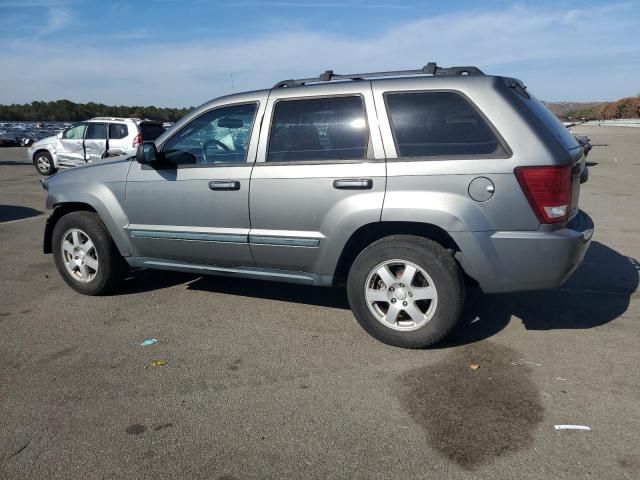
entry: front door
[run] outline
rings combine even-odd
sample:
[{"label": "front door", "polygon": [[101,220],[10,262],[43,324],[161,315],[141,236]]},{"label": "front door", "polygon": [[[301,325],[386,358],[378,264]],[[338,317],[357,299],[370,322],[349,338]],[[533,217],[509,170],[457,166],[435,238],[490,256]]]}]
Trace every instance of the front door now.
[{"label": "front door", "polygon": [[87,162],[102,158],[105,154],[106,150],[107,128],[107,124],[105,123],[90,122],[88,124],[84,142],[85,148],[85,158]]},{"label": "front door", "polygon": [[58,160],[59,167],[74,167],[85,164],[84,149],[84,137],[87,125],[86,123],[82,123],[70,127],[63,132],[61,137],[58,141],[56,152]]},{"label": "front door", "polygon": [[126,208],[130,223],[127,229],[139,256],[144,257],[214,265],[254,265],[247,240],[250,226],[248,204],[249,182],[257,145],[257,134],[253,127],[261,109],[261,103],[257,100],[236,105],[215,107],[195,117],[159,147],[160,155],[164,160],[156,167],[134,163],[129,173],[126,188]]},{"label": "front door", "polygon": [[355,82],[341,87],[339,95],[327,95],[324,86],[306,86],[304,98],[299,98],[299,89],[276,89],[271,91],[265,115],[272,123],[261,134],[258,157],[251,178],[250,208],[252,225],[250,236],[251,250],[257,266],[286,269],[292,271],[311,272],[330,277],[341,248],[359,226],[380,221],[385,189],[386,176],[382,142],[379,135],[371,91],[370,82]]}]

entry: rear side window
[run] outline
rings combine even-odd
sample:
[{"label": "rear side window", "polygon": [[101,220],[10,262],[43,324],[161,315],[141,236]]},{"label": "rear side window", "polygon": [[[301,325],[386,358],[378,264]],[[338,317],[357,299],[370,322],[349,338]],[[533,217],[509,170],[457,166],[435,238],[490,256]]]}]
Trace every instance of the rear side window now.
[{"label": "rear side window", "polygon": [[105,140],[107,132],[105,123],[89,123],[87,127],[87,131],[86,133],[85,140],[92,139],[100,139]]},{"label": "rear side window", "polygon": [[388,113],[399,157],[480,155],[505,154],[495,134],[476,110],[462,95],[451,92],[417,92],[415,93],[394,93],[385,95]]},{"label": "rear side window", "polygon": [[356,160],[365,158],[369,136],[362,96],[349,96],[347,97],[321,98],[298,100],[281,100],[276,103],[270,133],[267,161],[274,162],[285,162],[327,160]]},{"label": "rear side window", "polygon": [[111,123],[109,126],[109,139],[121,139],[127,137],[128,131],[127,125],[123,124],[115,123]]},{"label": "rear side window", "polygon": [[139,126],[142,137],[144,141],[152,141],[156,139],[166,131],[162,125],[163,124],[149,123],[141,123]]}]

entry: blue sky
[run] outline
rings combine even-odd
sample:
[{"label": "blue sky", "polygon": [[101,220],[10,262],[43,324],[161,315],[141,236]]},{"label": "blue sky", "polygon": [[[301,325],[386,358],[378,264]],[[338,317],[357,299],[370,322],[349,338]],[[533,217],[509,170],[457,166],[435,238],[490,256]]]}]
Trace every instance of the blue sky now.
[{"label": "blue sky", "polygon": [[640,93],[640,0],[606,2],[589,0],[523,1],[319,0],[152,0],[148,1],[0,0],[0,103],[19,103],[66,98],[74,101],[166,106],[191,106],[230,92],[268,87],[281,79],[316,75],[327,68],[344,73],[395,69],[418,68],[431,60],[443,65],[477,65],[488,73],[520,77],[539,98],[555,101],[611,100]]}]

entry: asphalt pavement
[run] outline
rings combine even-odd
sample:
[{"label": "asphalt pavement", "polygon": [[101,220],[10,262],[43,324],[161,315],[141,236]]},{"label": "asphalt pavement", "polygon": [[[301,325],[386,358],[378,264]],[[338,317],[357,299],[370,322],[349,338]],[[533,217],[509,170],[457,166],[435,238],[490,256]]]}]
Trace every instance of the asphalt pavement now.
[{"label": "asphalt pavement", "polygon": [[[356,324],[341,290],[143,270],[132,272],[117,295],[92,298],[75,293],[60,278],[51,256],[41,253],[46,214],[39,178],[24,149],[0,149],[0,479],[53,478],[350,479],[434,478],[441,479],[640,479],[640,298],[638,294],[640,247],[640,128],[580,127],[575,132],[589,135],[595,145],[589,156],[591,178],[582,190],[580,204],[594,219],[597,231],[582,268],[559,290],[499,295],[470,291],[463,319],[446,343],[430,350],[412,351],[386,346],[371,338]],[[589,431],[555,430],[557,424],[586,425]],[[158,343],[143,348],[140,342],[155,337]]]}]

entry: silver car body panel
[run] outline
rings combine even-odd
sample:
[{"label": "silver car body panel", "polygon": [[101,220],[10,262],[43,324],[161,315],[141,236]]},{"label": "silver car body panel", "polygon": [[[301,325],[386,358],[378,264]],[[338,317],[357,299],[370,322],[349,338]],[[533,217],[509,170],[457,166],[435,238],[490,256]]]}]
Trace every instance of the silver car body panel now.
[{"label": "silver car body panel", "polygon": [[[584,213],[578,213],[579,175],[584,167],[582,151],[544,122],[551,122],[511,90],[504,77],[472,76],[464,77],[430,77],[330,83],[252,92],[227,96],[206,103],[183,118],[155,141],[158,151],[177,132],[201,114],[217,107],[258,101],[259,106],[250,139],[246,164],[167,169],[146,167],[135,162],[111,162],[53,176],[48,182],[50,207],[66,202],[88,202],[100,215],[122,253],[133,266],[241,276],[326,285],[331,283],[345,246],[357,230],[388,221],[430,225],[446,231],[457,245],[456,257],[467,274],[477,280],[485,292],[496,292],[553,287],[561,284],[579,264],[591,240],[593,224]],[[506,153],[494,156],[398,158],[385,103],[386,92],[439,91],[457,92],[467,98],[497,133]],[[271,119],[275,103],[284,99],[357,95],[363,97],[370,137],[367,159],[355,161],[266,162]],[[516,166],[575,164],[574,220],[552,225],[540,225],[513,173]],[[488,201],[475,201],[469,194],[470,183],[478,178],[489,179],[495,190]],[[370,180],[370,188],[354,190],[335,189],[335,180]],[[208,189],[211,180],[240,181],[239,190],[219,192]]]}]

